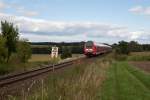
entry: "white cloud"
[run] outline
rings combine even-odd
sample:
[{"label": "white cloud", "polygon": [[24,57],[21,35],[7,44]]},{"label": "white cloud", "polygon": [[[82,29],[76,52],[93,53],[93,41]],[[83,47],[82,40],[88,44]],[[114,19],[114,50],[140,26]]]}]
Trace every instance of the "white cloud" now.
[{"label": "white cloud", "polygon": [[6,3],[2,1],[0,1],[0,9],[1,11],[5,9],[6,10],[7,9],[8,11],[8,8],[11,9],[15,10],[16,12],[17,13],[23,16],[31,17],[39,15],[39,12],[30,10],[28,10],[23,6],[11,3]]},{"label": "white cloud", "polygon": [[40,14],[36,11],[31,11],[27,10],[22,6],[14,6],[14,7],[18,13],[22,14],[20,15],[31,17],[39,15]]},{"label": "white cloud", "polygon": [[128,10],[134,13],[139,13],[143,12],[143,8],[141,6],[138,6],[134,7]]},{"label": "white cloud", "polygon": [[20,33],[22,33],[21,36],[22,37],[28,38],[31,41],[51,41],[49,40],[56,41],[74,41],[93,40],[102,42],[104,41],[109,43],[116,42],[120,40],[128,40],[126,41],[133,40],[141,40],[145,39],[148,41],[149,41],[150,37],[147,38],[147,36],[150,36],[149,32],[141,31],[135,30],[137,31],[131,31],[126,27],[120,26],[118,25],[106,24],[95,22],[77,22],[53,21],[39,19],[35,19],[27,17],[21,16],[15,16],[7,14],[1,13],[0,14],[0,20],[7,20],[12,22],[19,27]]},{"label": "white cloud", "polygon": [[128,10],[131,12],[136,14],[149,15],[150,15],[150,7],[144,7],[140,6],[136,6]]},{"label": "white cloud", "polygon": [[31,17],[33,16],[37,16],[39,13],[35,11],[25,11],[23,14],[23,15]]}]

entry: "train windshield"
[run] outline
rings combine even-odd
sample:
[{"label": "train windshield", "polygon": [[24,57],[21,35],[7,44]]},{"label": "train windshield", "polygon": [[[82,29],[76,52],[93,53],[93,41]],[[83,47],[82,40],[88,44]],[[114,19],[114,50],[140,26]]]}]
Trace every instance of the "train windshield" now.
[{"label": "train windshield", "polygon": [[92,48],[93,44],[93,42],[91,41],[89,41],[85,43],[86,48]]}]

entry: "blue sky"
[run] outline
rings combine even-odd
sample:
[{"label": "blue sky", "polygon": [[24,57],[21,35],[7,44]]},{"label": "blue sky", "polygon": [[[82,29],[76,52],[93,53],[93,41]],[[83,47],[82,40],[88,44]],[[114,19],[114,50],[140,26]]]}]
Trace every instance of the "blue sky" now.
[{"label": "blue sky", "polygon": [[91,40],[99,42],[103,42],[112,43],[117,42],[121,40],[127,40],[125,41],[135,40],[141,43],[150,43],[150,28],[149,30],[150,22],[149,24],[150,16],[150,0],[0,0],[0,20],[11,20],[14,24],[18,26],[20,30],[20,36],[23,38],[27,38],[31,41],[84,41]]}]

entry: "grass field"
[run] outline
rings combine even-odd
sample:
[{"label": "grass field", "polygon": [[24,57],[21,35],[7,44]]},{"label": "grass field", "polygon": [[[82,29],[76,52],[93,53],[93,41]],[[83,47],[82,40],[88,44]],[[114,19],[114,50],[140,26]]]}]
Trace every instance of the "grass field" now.
[{"label": "grass field", "polygon": [[[40,85],[36,91],[29,95],[28,95],[24,97],[28,100],[150,100],[150,74],[143,71],[131,65],[129,65],[128,60],[122,61],[115,61],[113,58],[113,54],[110,54],[105,57],[96,60],[90,63],[77,64],[72,67],[69,68],[59,72],[60,73],[53,73],[49,76],[47,80],[41,80]],[[132,54],[128,57],[134,57],[131,60],[135,57],[139,57],[138,59],[141,57],[149,55],[149,53],[141,52],[143,53],[130,53]],[[148,59],[143,58],[139,60],[146,60]],[[38,58],[42,58],[38,54]],[[40,55],[44,57],[46,56],[42,55]],[[14,99],[17,100],[21,100],[19,99]]]},{"label": "grass field", "polygon": [[32,54],[31,59],[30,57],[29,62],[37,62],[50,61],[51,57],[49,54]]},{"label": "grass field", "polygon": [[150,61],[150,52],[134,52],[130,54],[127,59],[129,61]]},{"label": "grass field", "polygon": [[146,51],[148,52],[133,52],[129,55],[135,56],[136,55],[141,56],[145,56],[149,55],[150,57],[150,52]]},{"label": "grass field", "polygon": [[101,91],[101,100],[150,100],[150,74],[147,74],[138,69],[136,69],[128,64],[127,62],[115,62],[110,68],[107,74],[107,80],[104,82],[103,87]]}]

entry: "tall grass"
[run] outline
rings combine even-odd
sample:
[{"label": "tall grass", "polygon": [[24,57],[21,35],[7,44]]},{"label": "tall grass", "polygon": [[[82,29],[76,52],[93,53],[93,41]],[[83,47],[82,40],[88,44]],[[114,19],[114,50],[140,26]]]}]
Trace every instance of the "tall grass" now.
[{"label": "tall grass", "polygon": [[[30,70],[37,68],[42,67],[45,65],[55,64],[59,62],[61,60],[60,57],[56,58],[52,58],[48,60],[50,61],[41,61],[43,60],[39,61],[36,61],[24,63],[22,63],[17,60],[19,58],[15,58],[15,56],[12,56],[14,57],[10,59],[9,63],[0,63],[0,75],[2,75],[15,72],[20,72]],[[40,59],[39,57],[38,59]]]},{"label": "tall grass", "polygon": [[0,66],[0,75],[3,75],[8,73],[14,70],[14,66],[9,65],[11,64],[1,63]]},{"label": "tall grass", "polygon": [[110,62],[105,60],[98,60],[94,62],[74,65],[74,66],[63,71],[59,73],[54,73],[50,75],[47,81],[41,80],[41,84],[38,89],[37,92],[34,92],[33,95],[27,96],[27,100],[92,100],[97,98],[99,93],[100,92],[98,92],[101,87],[102,84],[105,79],[105,73],[107,69],[110,64]]}]

